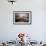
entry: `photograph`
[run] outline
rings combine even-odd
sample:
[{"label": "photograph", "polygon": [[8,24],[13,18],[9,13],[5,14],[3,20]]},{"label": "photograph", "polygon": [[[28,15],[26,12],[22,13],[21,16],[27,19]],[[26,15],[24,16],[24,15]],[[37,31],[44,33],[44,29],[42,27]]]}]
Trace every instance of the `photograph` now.
[{"label": "photograph", "polygon": [[32,12],[30,11],[14,11],[13,14],[13,24],[19,24],[22,25],[20,24],[24,25],[28,24],[32,24]]}]

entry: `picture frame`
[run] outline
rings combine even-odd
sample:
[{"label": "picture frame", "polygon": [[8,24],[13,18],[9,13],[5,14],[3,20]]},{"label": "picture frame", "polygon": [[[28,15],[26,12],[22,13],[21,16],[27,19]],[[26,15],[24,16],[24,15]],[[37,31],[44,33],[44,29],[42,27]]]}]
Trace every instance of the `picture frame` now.
[{"label": "picture frame", "polygon": [[31,24],[32,26],[32,11],[13,11],[13,24],[16,25],[27,25]]}]

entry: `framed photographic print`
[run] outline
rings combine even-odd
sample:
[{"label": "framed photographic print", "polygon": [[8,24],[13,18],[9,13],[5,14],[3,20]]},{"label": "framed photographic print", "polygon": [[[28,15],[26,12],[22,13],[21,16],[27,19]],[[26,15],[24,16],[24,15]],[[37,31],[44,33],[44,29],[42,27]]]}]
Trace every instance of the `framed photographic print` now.
[{"label": "framed photographic print", "polygon": [[23,25],[32,24],[32,12],[30,11],[13,11],[13,24],[18,25]]}]

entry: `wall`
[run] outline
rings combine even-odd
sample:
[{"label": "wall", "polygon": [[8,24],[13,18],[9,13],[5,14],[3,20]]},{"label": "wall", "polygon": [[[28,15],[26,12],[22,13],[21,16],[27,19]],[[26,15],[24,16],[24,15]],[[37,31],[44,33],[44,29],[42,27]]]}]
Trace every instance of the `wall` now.
[{"label": "wall", "polygon": [[[45,38],[46,32],[45,34],[46,31],[46,27],[45,29],[46,25],[46,24],[45,20],[46,18],[45,14],[46,16],[45,11],[43,6],[46,5],[42,3],[44,2],[41,0],[17,0],[14,4],[13,6],[11,3],[7,2],[7,0],[0,0],[0,40],[12,40],[10,39],[15,40],[15,38],[16,38],[18,33],[21,32],[25,32],[31,35],[31,38],[34,40],[40,41],[41,40],[46,40],[46,36]],[[23,10],[32,11],[32,25],[14,25],[13,22],[13,11],[25,11]]]}]

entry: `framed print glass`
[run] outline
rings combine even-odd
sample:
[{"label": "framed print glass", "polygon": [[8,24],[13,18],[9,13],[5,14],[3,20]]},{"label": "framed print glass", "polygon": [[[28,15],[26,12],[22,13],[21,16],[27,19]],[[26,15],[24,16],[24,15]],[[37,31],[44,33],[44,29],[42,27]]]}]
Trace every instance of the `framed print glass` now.
[{"label": "framed print glass", "polygon": [[30,11],[13,11],[13,24],[18,25],[25,25],[32,24],[32,12]]}]

